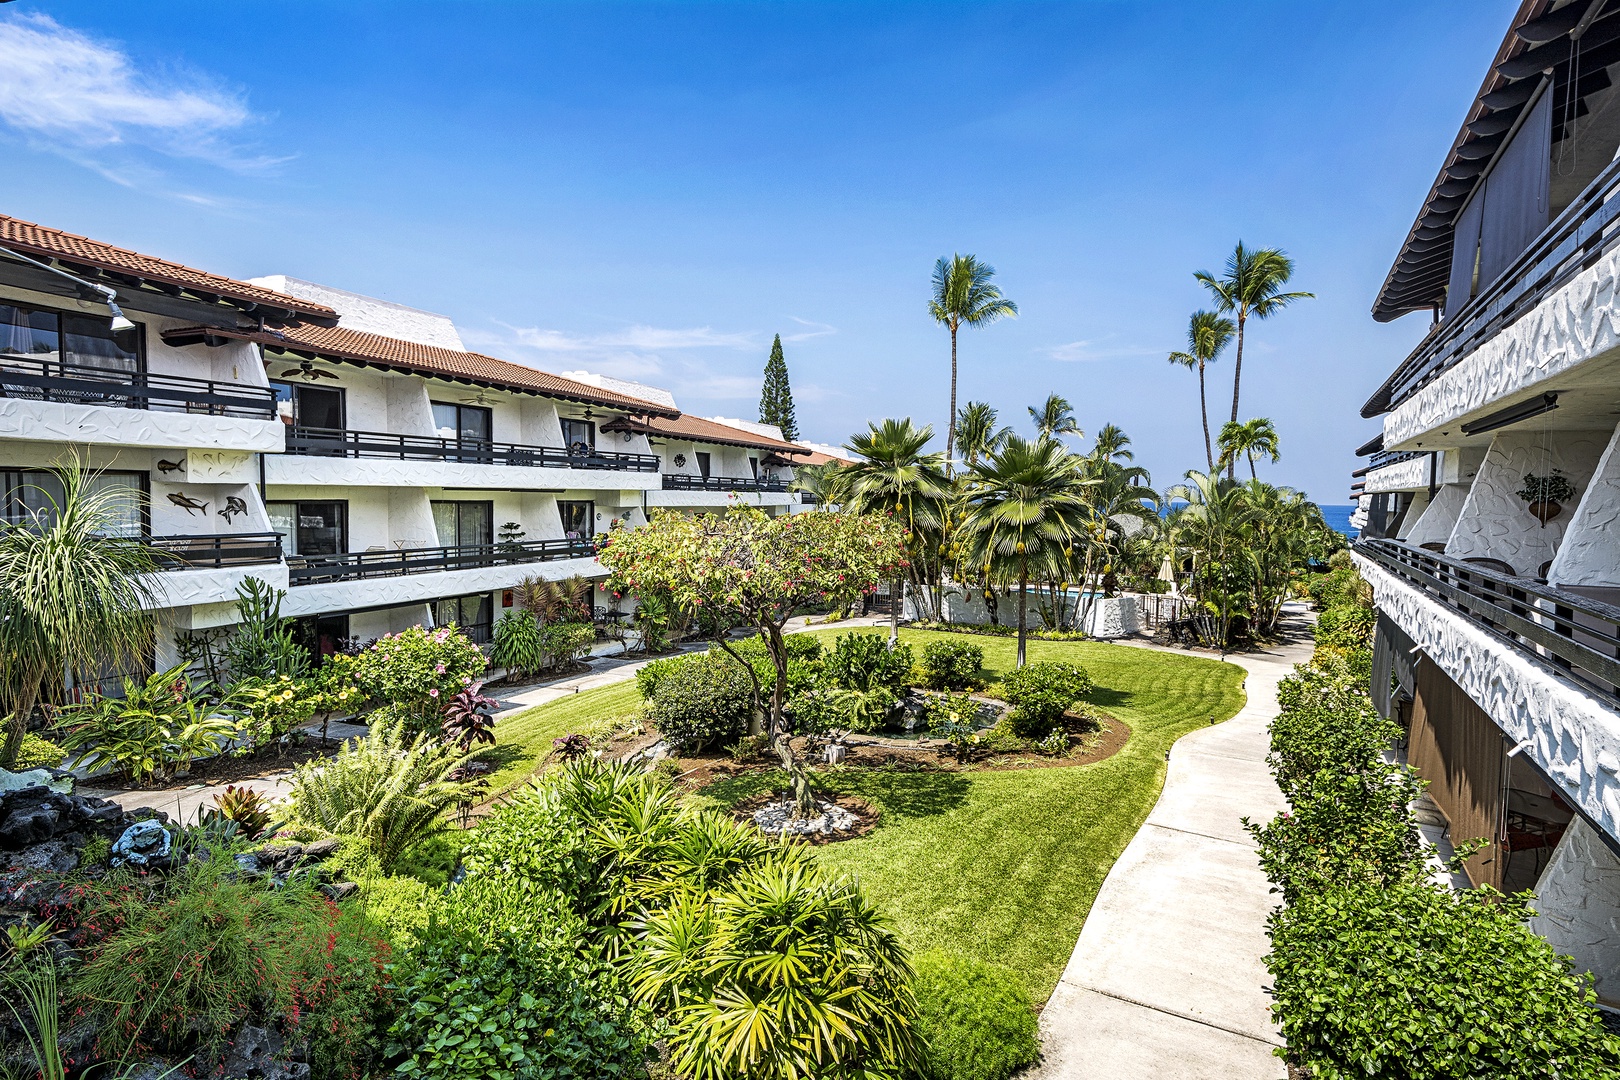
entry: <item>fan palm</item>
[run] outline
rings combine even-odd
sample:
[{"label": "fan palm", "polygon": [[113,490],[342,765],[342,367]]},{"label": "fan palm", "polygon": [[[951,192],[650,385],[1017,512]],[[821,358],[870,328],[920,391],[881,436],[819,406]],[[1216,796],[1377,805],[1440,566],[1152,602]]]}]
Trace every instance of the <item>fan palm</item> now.
[{"label": "fan palm", "polygon": [[0,766],[13,764],[46,676],[109,666],[143,664],[154,637],[149,610],[155,600],[150,575],[159,568],[153,551],[143,540],[117,535],[127,518],[127,495],[122,489],[98,486],[96,473],[85,472],[76,462],[49,470],[61,492],[61,498],[41,487],[41,508],[16,522],[0,523],[0,689],[12,717],[0,754]]},{"label": "fan palm", "polygon": [[1280,442],[1273,423],[1268,418],[1255,418],[1241,423],[1229,422],[1222,427],[1218,440],[1221,451],[1217,464],[1230,469],[1239,456],[1246,457],[1251,469],[1251,478],[1256,479],[1255,460],[1257,455],[1267,456],[1274,464],[1280,460]]},{"label": "fan palm", "polygon": [[970,560],[988,569],[997,564],[1016,570],[1019,587],[1017,666],[1022,667],[1026,661],[1027,597],[1030,566],[1059,565],[1084,531],[1090,514],[1082,493],[1089,482],[1080,475],[1079,460],[1058,443],[1046,437],[1030,442],[1014,435],[995,453],[974,468],[968,482],[966,508],[960,530]]},{"label": "fan palm", "polygon": [[[923,534],[943,530],[945,523],[945,504],[951,488],[944,455],[924,449],[933,437],[932,426],[915,427],[910,419],[889,419],[870,425],[868,432],[853,436],[846,447],[861,459],[842,470],[847,508],[859,513],[888,513],[907,527],[914,566],[927,547]],[[898,626],[903,597],[903,581],[896,581],[891,608],[891,646],[898,643]]]},{"label": "fan palm", "polygon": [[1212,473],[1217,465],[1211,441],[1207,405],[1205,368],[1216,359],[1236,333],[1234,323],[1215,312],[1199,311],[1191,316],[1188,332],[1188,351],[1171,353],[1168,359],[1172,363],[1196,370],[1199,378],[1200,408],[1206,452],[1208,471]]},{"label": "fan palm", "polygon": [[814,499],[819,509],[827,510],[842,503],[842,492],[846,479],[843,473],[844,466],[835,460],[818,464],[808,464],[795,467],[793,480],[790,485],[790,490],[808,494]]},{"label": "fan palm", "polygon": [[1083,437],[1084,433],[1077,424],[1070,403],[1060,395],[1052,393],[1038,410],[1035,406],[1028,407],[1029,416],[1036,429],[1039,438],[1056,439],[1063,436]]},{"label": "fan palm", "polygon": [[957,443],[963,455],[964,463],[970,467],[983,457],[998,448],[1008,435],[1012,433],[1009,427],[997,427],[998,413],[992,406],[983,402],[969,402],[959,411],[957,421]]},{"label": "fan palm", "polygon": [[1246,531],[1256,511],[1246,496],[1244,488],[1213,473],[1188,472],[1186,484],[1178,485],[1166,492],[1166,499],[1187,501],[1173,516],[1172,524],[1181,542],[1193,552],[1196,565],[1193,577],[1194,591],[1203,605],[1219,619],[1218,642],[1224,652],[1233,615],[1246,603],[1248,593],[1243,552]]},{"label": "fan palm", "polygon": [[955,450],[957,378],[957,340],[959,328],[964,325],[972,327],[987,325],[1003,317],[1016,317],[1018,310],[1015,302],[1003,296],[998,286],[993,284],[994,268],[971,255],[954,254],[937,260],[933,273],[929,312],[934,320],[946,326],[951,336],[950,412],[945,456],[948,468]]},{"label": "fan palm", "polygon": [[[1206,271],[1195,272],[1195,278],[1209,290],[1221,311],[1236,314],[1237,343],[1234,366],[1234,388],[1231,421],[1238,420],[1240,384],[1246,322],[1251,317],[1262,320],[1270,317],[1297,300],[1314,297],[1310,292],[1283,292],[1293,273],[1294,263],[1282,250],[1273,248],[1249,249],[1240,240],[1229,258],[1219,279]],[[1229,466],[1228,479],[1233,476]]]}]

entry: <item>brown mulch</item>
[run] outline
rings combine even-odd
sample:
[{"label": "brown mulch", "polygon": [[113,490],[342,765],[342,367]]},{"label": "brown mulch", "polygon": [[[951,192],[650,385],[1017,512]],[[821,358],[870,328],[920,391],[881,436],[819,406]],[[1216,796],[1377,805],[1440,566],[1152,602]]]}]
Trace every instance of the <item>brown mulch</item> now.
[{"label": "brown mulch", "polygon": [[279,756],[272,750],[262,751],[255,756],[240,758],[227,754],[193,762],[189,773],[178,775],[170,781],[147,784],[135,784],[122,777],[98,776],[91,781],[98,789],[132,791],[156,791],[181,790],[201,784],[218,785],[254,779],[289,770],[300,764],[332,755],[342,744],[341,740],[333,739],[325,742],[313,736]]},{"label": "brown mulch", "polygon": [[[816,798],[823,803],[830,801],[853,814],[860,820],[850,829],[829,833],[818,833],[795,836],[796,840],[816,846],[858,838],[867,835],[875,829],[879,823],[881,812],[875,805],[857,796],[824,792],[816,792]],[[762,793],[739,802],[730,809],[732,816],[741,823],[750,825],[754,812],[771,803],[783,801],[788,795],[785,791]]]}]

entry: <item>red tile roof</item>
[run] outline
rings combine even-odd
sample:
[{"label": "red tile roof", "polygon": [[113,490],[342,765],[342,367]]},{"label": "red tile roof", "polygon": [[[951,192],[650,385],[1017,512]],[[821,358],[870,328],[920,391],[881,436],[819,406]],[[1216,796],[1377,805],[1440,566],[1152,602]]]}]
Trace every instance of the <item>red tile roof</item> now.
[{"label": "red tile roof", "polygon": [[603,430],[631,430],[653,435],[748,448],[772,450],[785,455],[805,455],[812,452],[796,444],[716,422],[688,415],[683,415],[673,419],[654,419],[645,423],[629,423],[614,421],[612,427],[605,425]]},{"label": "red tile roof", "polygon": [[116,281],[136,279],[133,284],[151,283],[162,292],[177,289],[209,302],[220,300],[248,309],[270,309],[295,317],[335,323],[338,313],[323,305],[287,295],[257,285],[220,276],[176,263],[0,214],[0,246],[37,258],[54,259],[69,264],[66,269],[84,268],[106,273]]},{"label": "red tile roof", "polygon": [[821,451],[807,451],[808,455],[800,464],[815,465],[819,466],[830,463],[835,463],[839,465],[849,465],[854,464],[854,458],[836,457],[820,452]]},{"label": "red tile roof", "polygon": [[479,354],[443,348],[347,328],[294,325],[279,331],[219,331],[201,327],[172,330],[164,333],[164,341],[176,345],[194,343],[214,334],[256,341],[270,349],[306,357],[358,364],[542,395],[649,416],[679,417],[679,411],[658,403],[621,394],[519,364]]}]

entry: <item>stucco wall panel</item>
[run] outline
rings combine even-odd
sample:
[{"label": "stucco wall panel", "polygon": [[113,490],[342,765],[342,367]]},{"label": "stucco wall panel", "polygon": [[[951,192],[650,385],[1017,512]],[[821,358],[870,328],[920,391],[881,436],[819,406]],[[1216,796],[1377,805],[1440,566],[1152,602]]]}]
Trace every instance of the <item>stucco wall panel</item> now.
[{"label": "stucco wall panel", "polygon": [[1430,475],[1430,459],[1426,456],[1398,462],[1375,469],[1366,474],[1364,491],[1368,493],[1409,491],[1428,487]]},{"label": "stucco wall panel", "polygon": [[45,442],[173,448],[205,447],[238,451],[280,453],[284,447],[283,425],[278,421],[59,403],[0,397],[0,438]]},{"label": "stucco wall panel", "polygon": [[1586,484],[1567,527],[1565,538],[1549,572],[1549,581],[1558,584],[1589,586],[1620,586],[1620,428],[1616,429],[1604,450],[1592,477]]},{"label": "stucco wall panel", "polygon": [[1561,953],[1572,957],[1577,967],[1592,972],[1598,997],[1612,1006],[1620,1006],[1620,859],[1581,818],[1576,819],[1554,852],[1535,887],[1537,915],[1529,921],[1529,927]]},{"label": "stucco wall panel", "polygon": [[1544,524],[1530,514],[1527,504],[1514,493],[1522,486],[1526,473],[1545,475],[1556,469],[1576,485],[1578,494],[1585,491],[1609,438],[1607,432],[1506,433],[1495,438],[1475,477],[1465,505],[1447,542],[1446,555],[1457,558],[1488,557],[1503,560],[1523,576],[1537,576],[1542,565],[1553,558],[1574,514],[1575,506],[1565,506],[1560,516]]},{"label": "stucco wall panel", "polygon": [[403,605],[423,602],[442,597],[463,595],[509,588],[528,577],[556,580],[571,576],[602,577],[607,572],[593,557],[526,563],[394,577],[296,586],[291,588],[283,605],[283,614],[289,617],[330,612],[340,612],[354,608]]},{"label": "stucco wall panel", "polygon": [[1443,484],[1420,516],[1402,538],[1417,547],[1427,543],[1447,543],[1467,500],[1469,485],[1463,484]]}]

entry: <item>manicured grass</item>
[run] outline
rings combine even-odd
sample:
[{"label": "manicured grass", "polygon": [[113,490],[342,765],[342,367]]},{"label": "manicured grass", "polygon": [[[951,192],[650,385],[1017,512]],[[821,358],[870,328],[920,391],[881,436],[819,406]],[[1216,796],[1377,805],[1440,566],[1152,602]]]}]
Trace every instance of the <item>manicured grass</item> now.
[{"label": "manicured grass", "polygon": [[489,791],[496,794],[524,779],[553,748],[553,740],[569,734],[586,732],[606,719],[636,711],[642,703],[635,681],[631,680],[581,692],[549,702],[500,720],[496,725],[497,745],[488,757],[498,766],[490,781]]},{"label": "manicured grass", "polygon": [[[1166,750],[1181,734],[1235,714],[1244,700],[1241,668],[1214,660],[1102,643],[1029,642],[1029,659],[1078,662],[1091,673],[1098,687],[1089,699],[1128,723],[1133,736],[1115,756],[1089,766],[962,774],[845,770],[819,777],[826,787],[862,796],[882,807],[883,822],[869,837],[815,849],[826,865],[858,876],[866,892],[892,919],[913,951],[942,947],[1011,967],[1023,977],[1037,1003],[1050,997],[1105,876],[1150,811],[1163,784]],[[1015,641],[903,630],[902,639],[917,648],[933,637],[982,644],[993,675],[1013,668]],[[762,790],[772,779],[757,774],[711,786],[705,794],[723,806]]]}]

